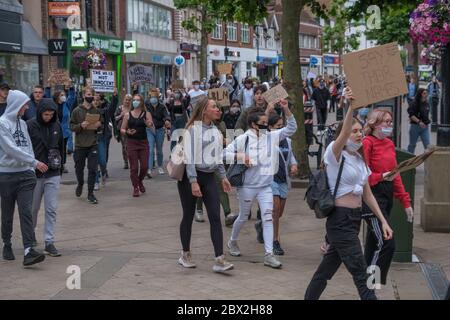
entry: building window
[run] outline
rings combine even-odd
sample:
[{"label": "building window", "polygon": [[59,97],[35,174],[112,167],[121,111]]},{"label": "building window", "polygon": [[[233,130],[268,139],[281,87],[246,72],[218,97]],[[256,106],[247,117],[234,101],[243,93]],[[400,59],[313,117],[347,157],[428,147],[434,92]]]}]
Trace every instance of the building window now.
[{"label": "building window", "polygon": [[247,24],[242,24],[241,27],[241,42],[244,43],[250,43],[250,39],[249,35],[250,35],[249,29],[249,25]]},{"label": "building window", "polygon": [[228,23],[227,26],[227,39],[230,41],[237,41],[237,24],[235,23]]},{"label": "building window", "polygon": [[316,36],[301,34],[300,37],[300,48],[309,49],[317,49],[319,48],[319,44],[318,39]]},{"label": "building window", "polygon": [[215,39],[222,39],[222,22],[220,21],[216,21],[216,25],[213,31],[212,38]]},{"label": "building window", "polygon": [[107,30],[111,32],[115,33],[116,29],[115,24],[115,15],[116,17],[115,8],[115,0],[107,0]]},{"label": "building window", "polygon": [[246,75],[247,77],[251,77],[252,75],[252,64],[251,62],[247,62],[246,65]]},{"label": "building window", "polygon": [[269,29],[267,35],[267,48],[272,49],[274,49],[274,31],[273,29]]},{"label": "building window", "polygon": [[100,30],[104,30],[104,27],[103,22],[104,22],[102,17],[104,12],[103,0],[97,0],[96,7],[97,15],[97,19],[98,29]]},{"label": "building window", "polygon": [[86,26],[88,28],[93,28],[93,5],[92,0],[85,0],[85,4]]},{"label": "building window", "polygon": [[164,38],[172,39],[172,13],[171,11],[155,5],[139,0],[128,0],[128,31],[134,32],[138,32]]}]

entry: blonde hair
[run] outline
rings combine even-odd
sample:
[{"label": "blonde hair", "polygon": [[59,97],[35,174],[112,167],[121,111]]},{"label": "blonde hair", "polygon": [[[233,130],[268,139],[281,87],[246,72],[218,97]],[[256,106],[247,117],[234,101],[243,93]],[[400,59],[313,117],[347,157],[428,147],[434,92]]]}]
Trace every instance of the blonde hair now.
[{"label": "blonde hair", "polygon": [[186,128],[190,128],[196,121],[203,121],[203,117],[210,100],[208,96],[204,95],[197,99],[196,105],[193,111],[192,116],[188,122],[186,126]]},{"label": "blonde hair", "polygon": [[367,121],[364,128],[364,132],[366,136],[368,135],[372,135],[375,130],[376,127],[383,123],[385,115],[388,114],[393,118],[393,116],[391,112],[387,110],[380,109],[376,109],[372,111],[371,111],[367,117]]}]

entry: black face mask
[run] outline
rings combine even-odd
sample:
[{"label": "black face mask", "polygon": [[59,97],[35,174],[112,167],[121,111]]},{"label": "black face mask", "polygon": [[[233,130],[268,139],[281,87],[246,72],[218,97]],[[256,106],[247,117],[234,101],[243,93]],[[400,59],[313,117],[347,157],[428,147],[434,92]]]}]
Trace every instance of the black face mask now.
[{"label": "black face mask", "polygon": [[92,103],[94,99],[94,97],[85,97],[85,99],[84,100],[88,103]]},{"label": "black face mask", "polygon": [[267,130],[268,129],[268,125],[260,124],[256,124],[259,130]]}]

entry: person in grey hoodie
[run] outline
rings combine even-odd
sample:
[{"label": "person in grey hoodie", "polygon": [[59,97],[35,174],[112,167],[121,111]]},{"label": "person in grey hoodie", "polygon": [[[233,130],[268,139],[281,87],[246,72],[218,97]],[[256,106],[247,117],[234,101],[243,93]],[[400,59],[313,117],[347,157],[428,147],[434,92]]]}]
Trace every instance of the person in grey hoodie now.
[{"label": "person in grey hoodie", "polygon": [[13,219],[15,204],[17,203],[20,221],[23,243],[25,251],[23,265],[28,266],[41,262],[46,258],[43,254],[38,252],[33,249],[33,241],[35,238],[33,227],[32,214],[32,207],[33,193],[36,183],[36,179],[35,168],[44,174],[48,169],[47,165],[35,159],[32,143],[27,130],[27,125],[21,118],[27,109],[30,100],[28,96],[22,92],[14,90],[10,90],[8,95],[5,113],[0,118],[0,185],[1,207],[1,227],[2,239],[4,244],[3,251],[3,257],[6,261],[15,259],[12,249],[11,238],[13,227]]}]

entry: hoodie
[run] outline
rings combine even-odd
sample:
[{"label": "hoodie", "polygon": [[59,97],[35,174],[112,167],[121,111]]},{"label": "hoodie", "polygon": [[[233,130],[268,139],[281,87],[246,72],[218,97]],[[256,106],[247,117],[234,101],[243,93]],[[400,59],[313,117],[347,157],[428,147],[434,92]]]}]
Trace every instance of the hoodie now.
[{"label": "hoodie", "polygon": [[21,91],[14,90],[10,90],[7,99],[7,106],[5,112],[0,118],[0,172],[7,173],[23,172],[30,170],[34,170],[37,164],[37,160],[35,159],[31,141],[28,132],[26,122],[18,117],[18,112],[24,105],[30,101],[29,97]]},{"label": "hoodie", "polygon": [[[44,99],[40,104],[36,118],[27,121],[28,131],[31,139],[34,152],[36,159],[48,165],[48,157],[50,149],[58,149],[62,158],[63,152],[63,135],[62,128],[58,120],[57,106],[52,99]],[[37,178],[48,178],[59,175],[61,174],[61,170],[53,170],[49,169],[46,173],[36,172]],[[47,124],[42,118],[42,114],[46,111],[53,111],[55,112],[52,119]]]}]

